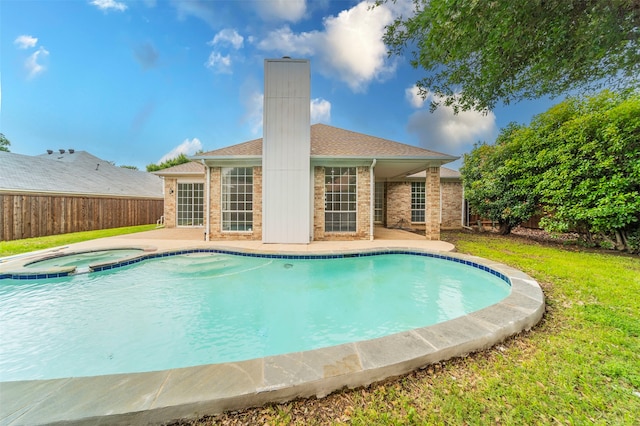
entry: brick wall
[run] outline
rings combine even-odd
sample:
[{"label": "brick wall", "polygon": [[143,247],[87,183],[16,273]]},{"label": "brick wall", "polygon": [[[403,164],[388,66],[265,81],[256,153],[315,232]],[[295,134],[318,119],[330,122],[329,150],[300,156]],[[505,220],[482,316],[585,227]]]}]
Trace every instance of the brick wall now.
[{"label": "brick wall", "polygon": [[387,198],[386,201],[386,226],[392,228],[400,227],[401,228],[409,228],[412,226],[411,221],[411,182],[387,182],[386,187]]},{"label": "brick wall", "polygon": [[371,192],[371,179],[370,168],[366,166],[359,166],[357,169],[357,221],[356,230],[357,228],[355,239],[369,239],[371,226],[371,209],[372,205]]},{"label": "brick wall", "polygon": [[170,228],[176,227],[176,214],[177,192],[177,179],[165,177],[164,180],[164,192],[165,196],[164,201],[164,219],[165,227]]},{"label": "brick wall", "polygon": [[[440,182],[438,168],[429,168],[427,175],[427,224],[411,224],[411,182],[386,182],[386,226],[391,227],[401,226],[407,228],[424,229],[428,239],[439,239],[440,228],[445,229],[461,228],[462,186],[460,182]],[[314,172],[314,215],[313,230],[314,240],[356,240],[369,239],[370,213],[370,175],[368,166],[357,167],[358,190],[357,199],[357,231],[353,233],[324,233],[324,167],[316,166]],[[210,225],[209,236],[211,240],[262,240],[262,168],[256,165],[253,169],[254,178],[253,230],[249,232],[221,232],[221,170],[218,166],[211,169],[210,202]],[[164,178],[165,198],[164,207],[165,225],[170,228],[176,226],[176,210],[177,180],[173,178]],[[440,193],[442,193],[442,210],[440,218]],[[174,193],[170,194],[172,188]]]},{"label": "brick wall", "polygon": [[425,231],[426,239],[431,240],[440,240],[440,167],[429,167],[426,171],[426,203],[425,226]]},{"label": "brick wall", "polygon": [[313,206],[314,210],[313,215],[313,239],[317,241],[322,240],[324,236],[325,219],[324,214],[324,190],[325,168],[317,165],[314,169],[313,194],[314,200]]},{"label": "brick wall", "polygon": [[461,228],[462,208],[462,194],[463,194],[461,182],[441,182],[442,200],[442,208],[441,229],[457,229]]}]

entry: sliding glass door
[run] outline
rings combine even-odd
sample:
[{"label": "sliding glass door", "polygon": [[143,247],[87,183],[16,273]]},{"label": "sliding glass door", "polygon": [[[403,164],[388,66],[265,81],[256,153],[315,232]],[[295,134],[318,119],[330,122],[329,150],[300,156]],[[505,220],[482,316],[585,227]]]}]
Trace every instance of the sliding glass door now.
[{"label": "sliding glass door", "polygon": [[178,183],[177,202],[177,226],[203,226],[204,210],[204,183]]}]

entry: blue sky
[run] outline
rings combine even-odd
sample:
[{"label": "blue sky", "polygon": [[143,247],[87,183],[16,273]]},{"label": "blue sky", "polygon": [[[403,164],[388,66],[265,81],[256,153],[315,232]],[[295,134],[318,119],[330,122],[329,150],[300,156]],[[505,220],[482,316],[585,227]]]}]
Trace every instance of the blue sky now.
[{"label": "blue sky", "polygon": [[182,152],[190,155],[199,149],[210,150],[262,137],[263,59],[292,56],[311,59],[312,120],[454,155],[468,152],[478,140],[493,142],[500,128],[512,121],[525,123],[560,100],[522,102],[484,114],[467,112],[456,115],[444,107],[432,114],[415,92],[414,85],[424,71],[411,68],[406,57],[388,57],[381,39],[385,25],[401,12],[407,14],[409,2],[403,0],[371,10],[368,3],[352,1],[256,0],[251,1],[155,0],[0,0],[0,94],[0,130],[11,142],[11,152],[35,156],[49,149],[70,148],[86,151],[118,165],[133,165],[141,168]]}]

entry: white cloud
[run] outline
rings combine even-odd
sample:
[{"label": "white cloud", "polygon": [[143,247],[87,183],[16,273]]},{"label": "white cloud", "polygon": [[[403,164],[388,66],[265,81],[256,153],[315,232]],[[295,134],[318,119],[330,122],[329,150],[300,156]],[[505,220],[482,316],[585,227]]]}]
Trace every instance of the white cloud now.
[{"label": "white cloud", "polygon": [[[417,134],[421,146],[433,150],[457,155],[467,151],[479,140],[493,140],[497,135],[496,117],[493,112],[484,113],[475,111],[462,111],[455,115],[452,107],[441,105],[432,113],[427,109],[420,109],[412,114],[409,118],[407,126],[408,132]],[[433,100],[439,101],[442,99],[428,92],[424,101],[418,94],[418,90],[415,86],[406,90],[407,99],[414,107],[419,108]]]},{"label": "white cloud", "polygon": [[211,52],[205,65],[208,68],[212,70],[217,73],[226,74],[231,74],[232,72],[231,67],[232,63],[231,58],[229,55],[224,56],[217,52]]},{"label": "white cloud", "polygon": [[31,48],[35,47],[38,41],[38,38],[28,35],[20,35],[14,40],[14,44],[19,47],[17,48],[24,49]]},{"label": "white cloud", "polygon": [[293,33],[289,27],[285,26],[268,34],[269,35],[256,46],[261,50],[277,52],[282,55],[314,56],[320,72],[328,76],[338,78],[344,82],[355,92],[365,91],[369,83],[374,80],[383,80],[395,72],[395,63],[387,61],[387,49],[382,40],[386,25],[392,22],[394,14],[387,4],[371,9],[372,3],[363,1],[352,8],[324,19],[324,30],[298,33]]},{"label": "white cloud", "polygon": [[257,136],[261,133],[263,125],[263,107],[264,97],[263,93],[257,92],[253,92],[243,101],[246,113],[242,120],[248,124],[252,134]]},{"label": "white cloud", "polygon": [[319,98],[311,99],[310,108],[311,124],[320,123],[329,123],[331,118],[331,104],[329,101]]},{"label": "white cloud", "polygon": [[269,33],[266,38],[257,43],[257,47],[262,50],[279,52],[283,55],[288,56],[309,56],[314,54],[318,50],[317,46],[322,42],[323,34],[317,31],[307,32],[296,34],[293,33],[289,26],[284,26]]},{"label": "white cloud", "polygon": [[205,22],[212,27],[218,26],[218,19],[215,12],[215,2],[208,0],[191,0],[187,1],[183,0],[171,0],[171,2],[177,10],[178,19],[183,20],[190,16],[192,16]]},{"label": "white cloud", "polygon": [[[240,49],[243,45],[244,38],[234,29],[223,29],[215,35],[213,39],[206,44],[212,46],[230,46],[236,50]],[[217,73],[223,73],[232,74],[232,59],[230,54],[224,55],[219,50],[213,50],[210,54],[205,66]]]},{"label": "white cloud", "polygon": [[213,46],[222,44],[223,45],[230,45],[236,50],[242,47],[244,38],[234,29],[223,29],[215,35],[213,39],[208,44]]},{"label": "white cloud", "polygon": [[405,90],[405,96],[409,103],[415,108],[422,108],[426,100],[420,95],[420,89],[415,85]]},{"label": "white cloud", "polygon": [[158,164],[177,157],[181,154],[184,154],[188,156],[194,155],[197,151],[202,150],[202,145],[201,141],[197,138],[193,138],[192,140],[186,139],[179,145],[174,148],[169,152],[162,157],[157,163]]},{"label": "white cloud", "polygon": [[392,22],[393,17],[389,9],[383,6],[370,10],[371,4],[367,2],[361,2],[353,8],[342,12],[336,17],[330,17],[325,20],[326,34],[326,42],[323,53],[324,61],[332,67],[354,91],[363,91],[372,79],[383,79],[395,70],[395,65],[386,63],[387,49],[382,40],[386,25]]},{"label": "white cloud", "polygon": [[111,9],[119,11],[123,11],[127,9],[126,4],[112,0],[93,0],[89,3],[95,6],[102,10],[106,11]]},{"label": "white cloud", "polygon": [[414,0],[395,0],[397,1],[387,2],[383,5],[390,10],[392,14],[396,17],[402,16],[406,18],[413,16],[415,13],[415,9]]},{"label": "white cloud", "polygon": [[32,78],[45,71],[46,67],[38,62],[45,59],[50,53],[44,48],[40,47],[37,51],[30,55],[26,60],[24,64],[28,74],[28,78]]},{"label": "white cloud", "polygon": [[305,0],[272,0],[268,1],[259,1],[254,3],[257,7],[258,14],[265,20],[277,20],[293,22],[297,22],[305,15],[307,6]]}]

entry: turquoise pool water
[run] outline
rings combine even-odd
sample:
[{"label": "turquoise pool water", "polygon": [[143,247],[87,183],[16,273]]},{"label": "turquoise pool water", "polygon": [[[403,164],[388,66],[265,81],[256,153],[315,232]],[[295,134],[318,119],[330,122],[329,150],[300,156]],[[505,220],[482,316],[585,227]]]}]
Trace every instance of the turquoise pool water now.
[{"label": "turquoise pool water", "polygon": [[510,285],[502,279],[478,268],[446,260],[407,254],[391,254],[333,259],[278,259],[209,253],[195,253],[153,259],[107,271],[41,280],[0,279],[0,381],[59,378],[161,370],[189,366],[242,360],[311,349],[379,337],[452,319],[496,303],[509,295]]}]

